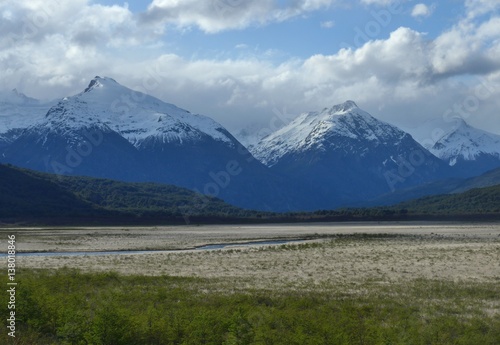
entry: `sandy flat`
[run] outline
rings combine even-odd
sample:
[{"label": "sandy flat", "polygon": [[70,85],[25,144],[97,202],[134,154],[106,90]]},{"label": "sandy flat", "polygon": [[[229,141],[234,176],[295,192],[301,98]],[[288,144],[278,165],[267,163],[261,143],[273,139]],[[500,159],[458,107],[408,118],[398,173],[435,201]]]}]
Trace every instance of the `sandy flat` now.
[{"label": "sandy flat", "polygon": [[62,257],[17,257],[17,267],[54,269],[66,266],[92,271],[115,271],[126,274],[163,275],[210,278],[234,284],[235,288],[260,288],[286,286],[302,287],[338,284],[345,286],[370,281],[382,283],[401,282],[418,278],[461,281],[488,282],[500,282],[500,224],[431,224],[423,223],[401,224],[342,224],[227,226],[128,228],[28,229],[1,229],[2,236],[13,233],[17,235],[17,246],[19,251],[93,251],[147,249],[161,250],[170,249],[187,249],[206,244],[253,241],[266,239],[307,238],[308,242],[276,246],[241,247],[210,251],[182,251],[170,253],[125,254],[121,255]]},{"label": "sandy flat", "polygon": [[6,228],[0,229],[0,236],[14,233],[17,237],[17,251],[22,252],[53,251],[96,251],[119,250],[160,250],[192,248],[207,244],[251,241],[271,239],[310,238],[341,234],[397,234],[431,236],[435,236],[487,238],[495,238],[500,236],[500,224],[452,224],[446,223],[438,224],[421,222],[423,223],[333,223],[311,224],[245,225],[240,226],[228,225],[144,227],[64,228]]}]

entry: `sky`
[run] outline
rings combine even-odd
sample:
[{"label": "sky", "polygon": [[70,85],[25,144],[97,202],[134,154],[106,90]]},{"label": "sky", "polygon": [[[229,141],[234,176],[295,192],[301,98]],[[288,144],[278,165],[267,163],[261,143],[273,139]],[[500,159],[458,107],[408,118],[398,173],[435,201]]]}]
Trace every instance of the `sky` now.
[{"label": "sky", "polygon": [[81,92],[94,76],[107,76],[130,88],[147,93],[192,112],[210,116],[232,131],[254,125],[271,129],[286,123],[302,112],[319,110],[352,99],[362,108],[378,118],[408,129],[418,127],[430,121],[447,122],[459,116],[476,127],[500,134],[500,0],[447,0],[441,1],[379,0],[155,0],[126,2],[110,0],[0,0],[0,90],[17,89],[29,96],[45,100],[65,97]]}]

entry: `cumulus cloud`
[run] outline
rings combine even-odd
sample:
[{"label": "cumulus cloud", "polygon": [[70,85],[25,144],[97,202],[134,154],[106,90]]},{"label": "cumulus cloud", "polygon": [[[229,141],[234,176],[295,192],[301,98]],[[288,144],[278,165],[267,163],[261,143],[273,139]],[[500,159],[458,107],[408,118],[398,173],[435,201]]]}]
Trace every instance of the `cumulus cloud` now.
[{"label": "cumulus cloud", "polygon": [[[53,92],[67,89],[96,70],[104,70],[121,58],[113,54],[119,49],[142,45],[157,38],[156,33],[138,26],[136,19],[126,6],[102,6],[87,0],[61,1],[55,0],[37,0],[23,1],[5,0],[0,3],[0,13],[2,17],[0,24],[0,81],[6,85],[27,85],[34,90],[44,90],[50,87]],[[50,96],[48,93],[41,96]]]},{"label": "cumulus cloud", "polygon": [[30,43],[40,43],[50,39],[52,35],[64,35],[67,39],[84,46],[100,44],[106,46],[113,46],[133,44],[144,42],[146,32],[139,28],[133,15],[126,7],[116,5],[112,6],[104,6],[91,3],[87,0],[63,1],[52,0],[42,1],[21,1],[5,0],[0,3],[0,13],[10,13],[0,24],[2,35],[0,39],[0,46],[5,48]]},{"label": "cumulus cloud", "polygon": [[485,14],[490,13],[500,8],[500,2],[496,0],[465,0],[465,6],[467,11],[467,15],[469,19],[471,19]]},{"label": "cumulus cloud", "polygon": [[[315,55],[303,60],[291,60],[278,65],[262,59],[234,60],[187,60],[174,54],[169,54],[148,62],[136,70],[136,75],[123,75],[134,87],[171,101],[194,111],[209,114],[231,128],[236,128],[245,122],[264,121],[273,115],[273,109],[286,109],[295,114],[305,111],[317,109],[353,98],[362,106],[389,121],[397,123],[421,122],[423,118],[441,115],[454,104],[467,97],[467,92],[474,92],[475,84],[490,79],[492,71],[500,71],[500,66],[492,66],[489,72],[473,68],[481,65],[489,56],[489,52],[479,50],[474,54],[461,56],[457,61],[451,61],[444,65],[440,59],[436,59],[441,53],[440,49],[453,49],[443,44],[451,39],[445,35],[434,41],[427,39],[426,35],[404,27],[394,30],[387,39],[373,40],[358,48],[343,49],[333,55]],[[470,74],[477,74],[476,78],[468,78],[471,84],[466,86],[449,81]],[[494,35],[494,23],[486,24],[477,30],[485,35]],[[470,62],[465,65],[457,62],[464,59]],[[460,69],[451,68],[455,63]],[[458,38],[453,38],[452,42],[458,42]],[[500,85],[493,81],[491,85]]]},{"label": "cumulus cloud", "polygon": [[230,29],[241,29],[253,25],[260,25],[271,22],[279,22],[312,11],[328,7],[336,3],[336,0],[298,0],[290,2],[279,2],[272,0],[256,0],[252,1],[238,0],[209,0],[205,1],[193,0],[178,1],[174,0],[153,0],[145,13],[140,16],[142,24],[159,25],[170,25],[182,28],[194,26],[209,34]]},{"label": "cumulus cloud", "polygon": [[419,3],[414,6],[412,10],[411,15],[416,18],[423,17],[429,17],[433,13],[435,9],[435,5],[429,6],[423,3]]},{"label": "cumulus cloud", "polygon": [[[357,46],[340,50],[330,55],[314,55],[304,59],[292,58],[277,64],[264,56],[249,56],[238,59],[207,59],[185,58],[173,53],[147,54],[147,45],[161,35],[166,25],[185,27],[196,26],[207,33],[280,20],[336,3],[324,0],[295,1],[290,5],[279,7],[271,0],[250,1],[226,0],[194,1],[154,0],[147,11],[141,15],[132,14],[126,6],[102,6],[86,0],[58,2],[59,6],[53,6],[52,0],[38,1],[3,0],[0,4],[0,72],[1,88],[10,89],[24,84],[23,91],[36,97],[61,97],[80,92],[94,75],[107,75],[131,88],[148,93],[192,111],[209,115],[232,129],[254,121],[266,122],[274,116],[276,110],[296,115],[303,111],[314,110],[353,98],[365,109],[382,118],[396,123],[422,121],[422,117],[439,116],[455,104],[461,102],[482,83],[487,83],[492,91],[490,97],[481,103],[481,107],[470,121],[481,121],[494,129],[499,120],[492,116],[479,116],[482,108],[489,114],[500,107],[500,16],[494,14],[480,21],[470,19],[485,13],[472,1],[466,1],[467,15],[436,38],[431,39],[423,33],[404,27],[395,30],[388,36],[368,40]],[[388,1],[363,0],[367,4],[387,5]],[[496,8],[496,1],[480,0],[485,5]],[[214,8],[214,3],[226,5],[224,10]],[[133,56],[138,50],[142,55],[140,59]]]},{"label": "cumulus cloud", "polygon": [[484,75],[495,72],[500,66],[497,53],[500,48],[500,42],[498,39],[500,36],[500,17],[493,17],[479,24],[468,19],[464,19],[447,31],[443,33],[434,40],[431,55],[433,65],[437,73],[445,75],[474,74]]}]

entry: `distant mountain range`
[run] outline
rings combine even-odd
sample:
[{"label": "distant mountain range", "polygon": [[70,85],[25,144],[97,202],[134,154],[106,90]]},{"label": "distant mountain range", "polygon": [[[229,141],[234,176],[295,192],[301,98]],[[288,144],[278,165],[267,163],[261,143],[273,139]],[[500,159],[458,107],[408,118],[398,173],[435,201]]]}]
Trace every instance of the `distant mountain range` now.
[{"label": "distant mountain range", "polygon": [[208,117],[194,114],[145,94],[131,90],[119,84],[114,79],[95,77],[83,92],[61,100],[47,111],[45,116],[33,115],[34,122],[11,137],[12,130],[0,130],[7,138],[0,152],[0,161],[35,170],[65,175],[81,175],[135,182],[157,182],[171,184],[187,188],[222,199],[240,207],[274,210],[299,206],[290,204],[295,198],[295,191],[286,191],[287,178],[275,175],[259,162],[222,126]]},{"label": "distant mountain range", "polygon": [[428,150],[399,128],[375,118],[350,101],[320,111],[301,114],[289,124],[255,143],[253,133],[244,133],[252,144],[248,149],[221,125],[208,117],[191,113],[153,97],[124,87],[111,78],[95,77],[81,93],[50,103],[43,103],[16,92],[0,94],[0,162],[59,175],[79,175],[133,182],[154,182],[174,185],[219,198],[238,207],[270,211],[332,209],[343,206],[371,204],[389,196],[397,196],[396,200],[404,200],[420,193],[428,194],[439,193],[443,189],[427,187],[437,183],[443,186],[466,177],[476,176],[500,166],[500,137],[471,127],[464,122],[451,132],[447,133]]}]

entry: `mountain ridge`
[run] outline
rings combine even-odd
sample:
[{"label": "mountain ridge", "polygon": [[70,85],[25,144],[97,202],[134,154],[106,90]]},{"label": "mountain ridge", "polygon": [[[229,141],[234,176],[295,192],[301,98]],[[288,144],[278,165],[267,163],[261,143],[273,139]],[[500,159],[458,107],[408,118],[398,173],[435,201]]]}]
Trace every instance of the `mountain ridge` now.
[{"label": "mountain ridge", "polygon": [[[25,113],[13,128],[6,125],[16,115],[0,113],[0,161],[31,169],[65,175],[81,175],[135,182],[154,182],[172,184],[220,198],[240,207],[271,211],[308,210],[354,205],[381,197],[455,176],[460,177],[470,175],[471,168],[445,164],[412,138],[410,134],[391,124],[380,120],[360,108],[351,100],[316,111],[303,113],[288,124],[263,138],[258,144],[246,148],[220,124],[208,117],[190,112],[146,94],[126,88],[112,78],[95,76],[83,91],[52,104],[44,116],[32,116],[35,123],[25,124],[32,101],[28,100]],[[499,166],[498,159],[494,157],[484,164],[470,161],[478,175],[486,168]]]},{"label": "mountain ridge", "polygon": [[464,171],[464,176],[470,177],[487,171],[496,167],[500,166],[500,136],[473,127],[468,124],[463,119],[459,119],[453,129],[444,135],[430,148],[430,152],[450,165]]},{"label": "mountain ridge", "polygon": [[443,162],[431,154],[419,144],[407,133],[394,126],[379,120],[359,108],[354,101],[349,101],[315,112],[303,113],[289,124],[263,139],[251,152],[274,171],[292,176],[306,185],[308,189],[316,191],[316,198],[321,204],[336,207],[356,203],[362,200],[369,200],[377,196],[402,188],[423,183],[450,175],[450,171]]},{"label": "mountain ridge", "polygon": [[215,196],[242,207],[264,209],[280,209],[294,202],[293,191],[286,191],[287,178],[271,173],[259,162],[221,125],[206,116],[194,114],[153,97],[124,87],[111,78],[94,77],[85,90],[73,96],[64,98],[50,108],[40,121],[30,125],[9,141],[5,140],[0,152],[0,161],[35,170],[61,174],[80,175],[114,179],[131,182],[155,182],[172,184]]}]

